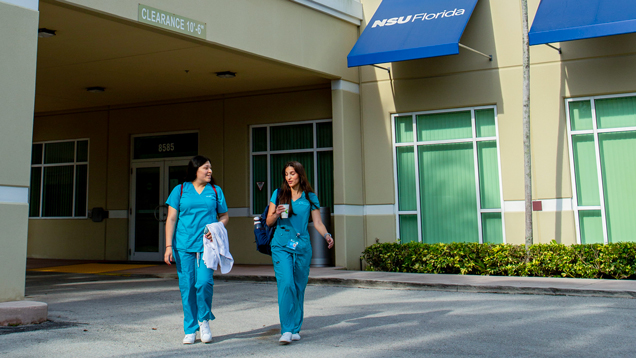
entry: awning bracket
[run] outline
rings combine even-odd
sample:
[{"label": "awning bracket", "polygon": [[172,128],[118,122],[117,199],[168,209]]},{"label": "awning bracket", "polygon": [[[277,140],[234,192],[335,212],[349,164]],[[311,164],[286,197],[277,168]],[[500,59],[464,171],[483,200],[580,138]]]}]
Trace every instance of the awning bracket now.
[{"label": "awning bracket", "polygon": [[391,71],[390,67],[387,68],[383,67],[373,64],[371,66],[381,69],[385,70],[386,71],[387,71],[390,75]]},{"label": "awning bracket", "polygon": [[459,46],[466,49],[478,54],[489,59],[489,61],[492,61],[492,55],[488,55],[486,54],[471,48],[460,43],[458,43]]},{"label": "awning bracket", "polygon": [[562,49],[560,47],[558,48],[548,43],[544,44],[549,47],[558,51],[560,55],[561,53],[562,55]]}]

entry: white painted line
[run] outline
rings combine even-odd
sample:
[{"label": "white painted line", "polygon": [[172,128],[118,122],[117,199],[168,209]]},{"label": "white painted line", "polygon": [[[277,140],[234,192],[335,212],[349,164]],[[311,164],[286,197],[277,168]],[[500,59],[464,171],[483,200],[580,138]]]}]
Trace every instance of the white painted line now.
[{"label": "white painted line", "polygon": [[[534,200],[537,201],[542,201],[542,211],[547,212],[573,211],[572,198],[565,198],[563,199],[552,199]],[[504,201],[504,212],[525,212],[525,201]]]}]

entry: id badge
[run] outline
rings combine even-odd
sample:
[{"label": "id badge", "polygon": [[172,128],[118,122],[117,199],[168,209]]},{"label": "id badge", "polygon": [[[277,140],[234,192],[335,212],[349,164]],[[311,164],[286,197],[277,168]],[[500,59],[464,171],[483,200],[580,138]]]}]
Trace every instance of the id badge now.
[{"label": "id badge", "polygon": [[296,250],[296,246],[297,247],[299,243],[298,241],[294,239],[290,239],[287,244],[286,247],[292,249],[292,250]]}]

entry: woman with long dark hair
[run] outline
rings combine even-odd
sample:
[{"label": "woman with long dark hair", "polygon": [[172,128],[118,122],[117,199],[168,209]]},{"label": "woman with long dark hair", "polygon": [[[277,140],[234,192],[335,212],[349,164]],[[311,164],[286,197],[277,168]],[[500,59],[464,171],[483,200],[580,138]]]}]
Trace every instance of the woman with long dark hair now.
[{"label": "woman with long dark hair", "polygon": [[[189,161],[186,180],[183,184],[175,187],[166,202],[169,207],[166,225],[166,248],[164,260],[169,266],[174,259],[176,263],[184,315],[184,344],[191,344],[195,342],[196,332],[200,330],[201,342],[208,343],[212,341],[212,336],[209,326],[209,321],[215,318],[211,311],[211,307],[213,292],[213,270],[208,268],[202,261],[204,228],[209,223],[220,222],[226,227],[229,220],[228,210],[223,192],[220,187],[216,185],[212,173],[210,159],[203,156],[195,156]],[[212,240],[211,233],[204,235],[208,240]]]},{"label": "woman with long dark hair", "polygon": [[[276,230],[271,242],[272,256],[278,291],[279,316],[281,327],[281,337],[278,341],[282,344],[288,344],[295,340],[300,340],[299,333],[303,322],[304,294],[308,280],[312,251],[311,244],[307,227],[310,215],[316,229],[327,241],[329,250],[333,247],[334,242],[331,234],[327,232],[320,215],[320,205],[317,197],[307,179],[303,165],[295,160],[285,164],[282,172],[283,180],[280,189],[275,190],[270,201],[267,222],[270,227],[276,225]],[[282,215],[285,211],[287,218]]]}]

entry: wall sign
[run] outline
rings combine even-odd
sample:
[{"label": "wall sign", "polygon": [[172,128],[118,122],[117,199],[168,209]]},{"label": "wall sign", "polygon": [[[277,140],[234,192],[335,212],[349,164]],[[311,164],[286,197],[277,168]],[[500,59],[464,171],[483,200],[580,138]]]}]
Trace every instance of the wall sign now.
[{"label": "wall sign", "polygon": [[206,39],[206,24],[204,23],[165,11],[147,6],[139,3],[138,10],[138,21],[158,27],[178,32],[184,34],[204,39]]},{"label": "wall sign", "polygon": [[186,133],[182,134],[177,134],[141,137],[134,137],[133,159],[151,159],[177,157],[192,157],[198,154],[198,133]]}]

